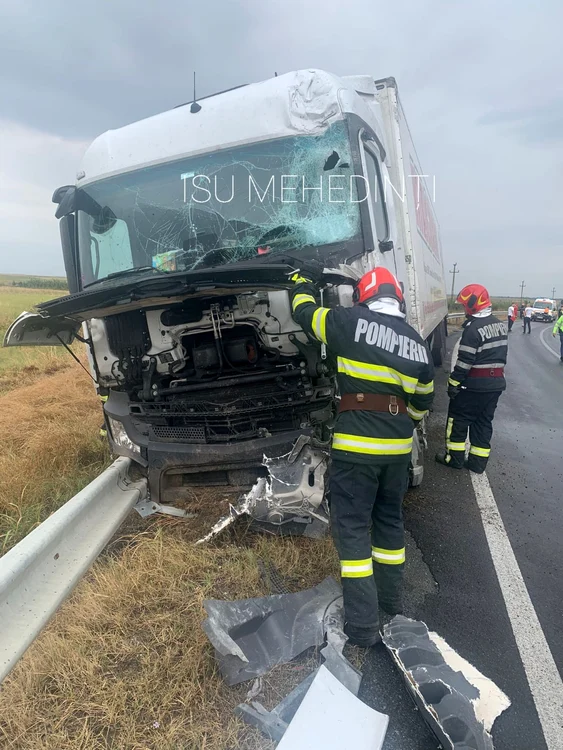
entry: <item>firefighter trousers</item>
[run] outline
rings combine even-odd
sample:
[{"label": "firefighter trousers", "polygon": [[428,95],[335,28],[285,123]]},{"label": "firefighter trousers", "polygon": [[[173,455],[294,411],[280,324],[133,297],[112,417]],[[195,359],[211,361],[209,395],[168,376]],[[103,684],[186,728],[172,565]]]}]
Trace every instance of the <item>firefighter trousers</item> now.
[{"label": "firefighter trousers", "polygon": [[405,559],[405,551],[402,503],[408,484],[409,454],[386,464],[354,463],[333,458],[330,473],[330,503],[332,536],[340,558],[346,628],[347,635],[360,645],[370,646],[379,638],[378,587],[382,606],[400,599]]},{"label": "firefighter trousers", "polygon": [[451,465],[459,468],[463,467],[465,459],[466,439],[469,431],[470,447],[467,466],[471,470],[478,473],[484,473],[490,455],[493,430],[493,420],[498,401],[502,391],[474,391],[463,388],[456,397],[450,400],[446,431],[446,461]]}]

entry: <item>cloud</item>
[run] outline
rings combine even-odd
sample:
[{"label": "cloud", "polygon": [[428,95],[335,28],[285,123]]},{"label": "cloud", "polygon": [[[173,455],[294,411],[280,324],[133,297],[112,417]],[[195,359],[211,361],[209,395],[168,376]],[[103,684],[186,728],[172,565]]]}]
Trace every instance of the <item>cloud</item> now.
[{"label": "cloud", "polygon": [[[563,230],[559,200],[563,151],[563,104],[556,96],[563,72],[563,57],[559,54],[563,4],[555,0],[533,5],[526,0],[475,0],[471,3],[453,3],[449,0],[410,1],[352,0],[344,4],[331,0],[288,0],[265,3],[261,0],[216,0],[206,3],[164,0],[152,4],[125,0],[94,6],[85,0],[46,2],[0,0],[0,101],[12,124],[3,135],[3,148],[10,153],[15,150],[14,129],[24,129],[35,145],[31,159],[24,144],[19,164],[10,168],[5,189],[18,197],[16,208],[1,210],[41,215],[20,232],[8,230],[19,250],[10,263],[19,270],[40,261],[50,272],[62,267],[50,199],[53,187],[72,179],[84,143],[100,133],[188,101],[192,91],[192,71],[196,69],[200,95],[303,67],[322,67],[338,74],[371,73],[376,77],[395,76],[424,171],[437,176],[437,212],[442,229],[447,267],[458,260],[461,284],[467,273],[498,291],[513,293],[525,274],[531,273],[530,252],[534,253],[534,272],[538,285],[551,285],[552,269],[559,268]],[[53,161],[50,151],[62,155]],[[39,258],[32,248],[42,247]]]},{"label": "cloud", "polygon": [[491,111],[479,119],[478,124],[488,126],[500,125],[508,135],[512,135],[525,142],[536,145],[549,147],[556,142],[563,142],[563,98],[557,98],[544,105],[503,111]]},{"label": "cloud", "polygon": [[88,143],[75,139],[67,139],[49,134],[5,120],[0,120],[0,132],[2,136],[2,155],[0,167],[0,267],[5,273],[27,272],[41,275],[65,274],[60,249],[58,223],[54,217],[55,206],[51,201],[53,190],[60,185],[74,183],[77,165]]}]

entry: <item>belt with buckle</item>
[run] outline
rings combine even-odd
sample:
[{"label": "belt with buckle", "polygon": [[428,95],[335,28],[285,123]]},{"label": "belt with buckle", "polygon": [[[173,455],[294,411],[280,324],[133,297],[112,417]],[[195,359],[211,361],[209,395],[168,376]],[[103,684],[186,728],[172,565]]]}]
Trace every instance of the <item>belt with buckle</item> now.
[{"label": "belt with buckle", "polygon": [[349,393],[341,395],[339,407],[339,413],[346,411],[364,411],[387,412],[395,416],[398,414],[407,414],[407,407],[405,401],[400,397],[393,395],[376,394],[366,393]]},{"label": "belt with buckle", "polygon": [[471,368],[468,373],[468,377],[479,378],[497,378],[504,377],[504,368]]}]

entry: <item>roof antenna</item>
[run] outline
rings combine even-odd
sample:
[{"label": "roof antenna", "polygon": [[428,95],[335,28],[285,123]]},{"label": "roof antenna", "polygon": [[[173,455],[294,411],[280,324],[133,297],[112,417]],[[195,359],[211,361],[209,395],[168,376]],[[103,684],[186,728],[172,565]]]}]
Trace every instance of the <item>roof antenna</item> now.
[{"label": "roof antenna", "polygon": [[194,70],[193,77],[193,99],[192,103],[190,107],[190,113],[197,113],[203,108],[196,102],[196,74]]}]

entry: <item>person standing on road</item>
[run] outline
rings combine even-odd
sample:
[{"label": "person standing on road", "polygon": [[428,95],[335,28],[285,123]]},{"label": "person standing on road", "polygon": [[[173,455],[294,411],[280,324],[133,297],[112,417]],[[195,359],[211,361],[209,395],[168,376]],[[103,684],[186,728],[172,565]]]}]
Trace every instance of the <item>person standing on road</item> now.
[{"label": "person standing on road", "polygon": [[[456,363],[448,381],[448,395],[450,399],[446,431],[446,451],[436,455],[436,462],[455,469],[467,468],[476,473],[484,473],[491,452],[492,424],[498,401],[506,386],[504,374],[508,345],[507,326],[493,315],[491,302],[487,289],[480,284],[471,284],[462,289],[456,301],[464,306],[467,318],[464,324]],[[470,443],[469,456],[465,462],[466,439],[469,430]]]},{"label": "person standing on road", "polygon": [[378,594],[380,606],[391,615],[402,612],[402,588],[405,560],[405,548],[402,503],[407,487],[413,439],[413,428],[428,412],[434,397],[433,364],[425,342],[406,321],[403,293],[397,279],[385,267],[377,267],[363,276],[356,285],[354,293],[355,307],[319,307],[315,301],[316,288],[312,281],[297,274],[291,278],[296,284],[292,294],[293,317],[306,333],[324,345],[336,358],[340,402],[333,440],[330,476],[330,505],[332,534],[340,559],[345,615],[345,631],[351,643],[363,647],[370,647],[379,641]]},{"label": "person standing on road", "polygon": [[525,334],[527,329],[527,333],[531,334],[531,330],[532,308],[529,304],[527,304],[524,312],[523,325],[523,333]]},{"label": "person standing on road", "polygon": [[563,364],[563,309],[559,311],[560,313],[559,317],[554,326],[553,330],[553,334],[554,338],[559,333],[560,343],[560,360]]},{"label": "person standing on road", "polygon": [[507,318],[508,322],[508,333],[510,333],[517,316],[517,307],[516,303],[511,303],[508,309],[508,314]]},{"label": "person standing on road", "polygon": [[524,317],[524,313],[526,305],[523,303],[522,303],[519,308],[520,315],[520,319],[523,319]]}]

